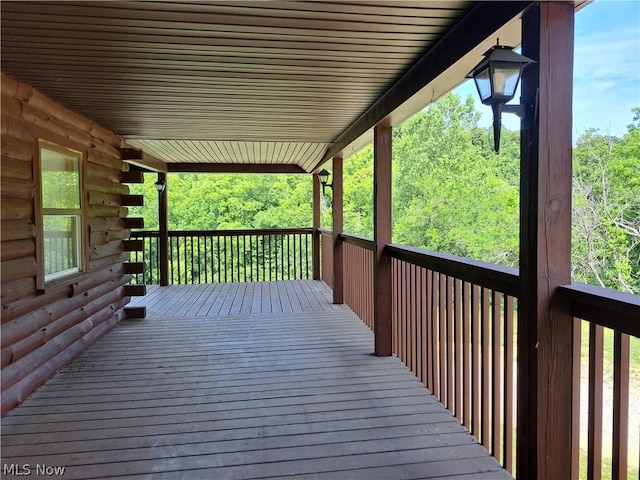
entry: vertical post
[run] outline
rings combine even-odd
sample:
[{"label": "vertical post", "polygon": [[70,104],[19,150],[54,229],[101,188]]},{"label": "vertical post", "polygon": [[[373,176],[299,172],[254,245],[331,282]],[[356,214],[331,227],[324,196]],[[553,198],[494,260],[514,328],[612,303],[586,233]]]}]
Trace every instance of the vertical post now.
[{"label": "vertical post", "polygon": [[320,280],[320,235],[319,231],[320,225],[320,181],[318,175],[314,173],[312,176],[313,188],[312,202],[313,214],[312,252],[312,276],[313,280]]},{"label": "vertical post", "polygon": [[168,232],[168,192],[167,177],[166,173],[158,172],[158,181],[163,182],[165,186],[165,190],[158,193],[159,209],[158,207],[159,215],[159,266],[160,286],[166,286],[169,284],[168,275],[168,247],[169,243]]},{"label": "vertical post", "polygon": [[522,54],[537,61],[525,71],[522,80],[522,101],[527,107],[521,134],[520,257],[520,292],[518,320],[518,414],[517,475],[519,479],[571,478],[572,438],[572,362],[573,340],[572,319],[554,293],[557,286],[570,283],[572,120],[572,86],[574,10],[574,2],[540,2],[532,6],[523,17]]},{"label": "vertical post", "polygon": [[375,352],[377,356],[392,356],[392,277],[391,258],[384,254],[384,247],[392,241],[391,220],[392,156],[392,127],[380,124],[374,128],[374,260],[374,318]]},{"label": "vertical post", "polygon": [[343,242],[340,236],[343,230],[343,159],[340,157],[333,157],[333,164],[332,172],[333,180],[333,199],[332,203],[333,229],[333,304],[343,304]]}]

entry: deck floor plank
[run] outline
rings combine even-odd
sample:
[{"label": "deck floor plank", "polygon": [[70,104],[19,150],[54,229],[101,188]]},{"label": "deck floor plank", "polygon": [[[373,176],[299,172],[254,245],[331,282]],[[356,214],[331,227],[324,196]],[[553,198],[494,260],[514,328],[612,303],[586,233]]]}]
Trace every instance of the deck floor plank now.
[{"label": "deck floor plank", "polygon": [[[151,287],[146,319],[123,322],[2,419],[3,464],[65,466],[64,478],[234,479],[294,477],[304,479],[507,479],[511,478],[397,358],[372,356],[373,334],[346,306],[331,304],[331,291],[317,281]],[[144,305],[144,296],[134,301]]]}]

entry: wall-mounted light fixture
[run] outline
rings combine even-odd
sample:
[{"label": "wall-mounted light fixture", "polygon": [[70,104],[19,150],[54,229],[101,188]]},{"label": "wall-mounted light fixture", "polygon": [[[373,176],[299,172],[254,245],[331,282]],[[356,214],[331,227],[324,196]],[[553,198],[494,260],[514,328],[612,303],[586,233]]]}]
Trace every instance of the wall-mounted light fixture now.
[{"label": "wall-mounted light fixture", "polygon": [[513,47],[503,46],[498,44],[484,53],[485,58],[473,69],[469,77],[474,79],[482,103],[492,107],[493,113],[494,146],[496,153],[500,149],[501,113],[514,113],[522,118],[524,114],[524,105],[504,105],[514,97],[523,70],[535,61],[522,55],[513,52]]},{"label": "wall-mounted light fixture", "polygon": [[330,184],[328,183],[329,173],[325,168],[318,173],[318,177],[322,186],[323,194],[324,196],[325,194],[325,187],[329,187],[329,188],[333,189],[333,183]]},{"label": "wall-mounted light fixture", "polygon": [[159,180],[154,183],[155,187],[159,194],[165,191],[166,187],[166,183],[162,180],[159,179]]}]

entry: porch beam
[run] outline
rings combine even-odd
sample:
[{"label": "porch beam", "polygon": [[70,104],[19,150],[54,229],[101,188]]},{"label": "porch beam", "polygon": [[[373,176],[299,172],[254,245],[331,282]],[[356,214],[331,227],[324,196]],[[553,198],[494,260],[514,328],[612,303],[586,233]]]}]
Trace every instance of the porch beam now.
[{"label": "porch beam", "polygon": [[527,108],[521,132],[520,259],[520,291],[518,315],[518,379],[518,400],[517,475],[519,479],[571,478],[572,438],[572,381],[573,321],[565,298],[557,294],[559,286],[571,283],[571,209],[572,107],[574,2],[541,2],[529,8],[523,17],[522,54],[538,62],[524,72],[522,80],[522,102]]},{"label": "porch beam", "polygon": [[159,242],[158,246],[159,254],[159,283],[161,286],[165,286],[169,285],[169,277],[168,270],[169,260],[168,256],[169,248],[168,209],[168,190],[167,173],[158,173],[158,181],[162,182],[166,185],[164,191],[158,193],[159,211]]},{"label": "porch beam", "polygon": [[168,172],[173,173],[235,173],[258,174],[308,174],[308,172],[298,165],[292,164],[235,164],[197,163],[168,163]]},{"label": "porch beam", "polygon": [[343,304],[343,273],[344,269],[343,262],[343,240],[340,236],[343,230],[343,161],[342,157],[334,157],[332,170],[333,180],[333,197],[332,202],[333,230],[333,304]]},{"label": "porch beam", "polygon": [[374,130],[374,253],[374,315],[375,355],[380,356],[392,356],[392,302],[391,298],[392,286],[392,274],[391,257],[384,253],[385,246],[391,244],[392,240],[391,216],[392,160],[392,127],[385,124],[376,126]]},{"label": "porch beam", "polygon": [[168,171],[167,167],[167,163],[159,159],[148,154],[140,149],[126,147],[124,148],[119,148],[122,160],[128,163],[149,171],[162,172],[166,173]]},{"label": "porch beam", "polygon": [[313,220],[312,247],[312,276],[313,280],[320,280],[320,234],[319,230],[320,228],[320,183],[319,176],[315,172],[312,176],[312,198]]},{"label": "porch beam", "polygon": [[403,76],[359,117],[356,121],[336,138],[314,170],[323,164],[384,119],[423,88],[499,29],[518,15],[534,2],[528,1],[515,2],[487,1],[479,3],[462,19]]}]

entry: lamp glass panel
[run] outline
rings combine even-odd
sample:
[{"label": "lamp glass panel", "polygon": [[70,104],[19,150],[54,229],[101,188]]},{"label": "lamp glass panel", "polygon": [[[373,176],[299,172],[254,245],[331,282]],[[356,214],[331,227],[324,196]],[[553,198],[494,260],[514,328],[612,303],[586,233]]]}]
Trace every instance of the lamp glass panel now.
[{"label": "lamp glass panel", "polygon": [[489,68],[485,68],[485,69],[474,75],[474,79],[480,97],[483,102],[491,96],[491,85],[489,73]]},{"label": "lamp glass panel", "polygon": [[515,66],[503,67],[496,67],[493,71],[493,83],[494,95],[497,95],[511,98],[515,95],[515,91],[519,80],[520,72],[520,68]]}]

